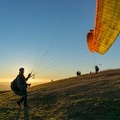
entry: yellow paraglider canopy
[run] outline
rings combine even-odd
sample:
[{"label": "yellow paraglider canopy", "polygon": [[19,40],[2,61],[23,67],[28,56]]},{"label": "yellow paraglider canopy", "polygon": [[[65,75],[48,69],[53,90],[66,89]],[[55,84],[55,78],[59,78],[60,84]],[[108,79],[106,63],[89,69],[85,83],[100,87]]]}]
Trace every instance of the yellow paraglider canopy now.
[{"label": "yellow paraglider canopy", "polygon": [[120,0],[95,0],[97,1],[96,4],[97,8],[96,6],[96,12],[95,25],[94,30],[90,30],[87,35],[87,41],[88,47],[91,52],[95,52],[95,51],[101,54],[103,54],[108,51],[108,50],[114,42],[119,34],[120,32]]}]

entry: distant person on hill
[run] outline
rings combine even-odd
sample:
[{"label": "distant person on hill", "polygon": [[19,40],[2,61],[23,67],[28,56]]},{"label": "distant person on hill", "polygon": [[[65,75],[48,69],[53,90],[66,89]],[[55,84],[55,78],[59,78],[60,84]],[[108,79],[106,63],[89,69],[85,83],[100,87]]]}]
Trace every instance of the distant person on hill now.
[{"label": "distant person on hill", "polygon": [[27,81],[31,76],[31,74],[29,74],[27,78],[25,78],[24,73],[24,68],[20,68],[19,71],[19,75],[17,77],[18,82],[17,80],[18,87],[20,88],[20,89],[23,95],[21,99],[18,101],[17,100],[17,104],[21,107],[21,103],[24,102],[24,107],[29,107],[27,103],[27,97],[28,95],[27,90],[27,86],[30,86],[32,84],[28,84],[26,83]]},{"label": "distant person on hill", "polygon": [[78,75],[77,76],[81,75],[81,72],[79,71],[78,70],[76,74]]},{"label": "distant person on hill", "polygon": [[95,72],[98,73],[99,69],[99,67],[97,66],[95,66]]}]

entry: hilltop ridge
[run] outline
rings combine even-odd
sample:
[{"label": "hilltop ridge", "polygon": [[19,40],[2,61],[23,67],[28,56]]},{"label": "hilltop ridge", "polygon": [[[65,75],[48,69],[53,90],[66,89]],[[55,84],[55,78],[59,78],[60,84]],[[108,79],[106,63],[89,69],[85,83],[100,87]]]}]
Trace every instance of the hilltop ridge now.
[{"label": "hilltop ridge", "polygon": [[102,71],[97,74],[93,73],[91,74],[87,74],[56,81],[40,85],[35,86],[28,89],[29,93],[28,100],[29,105],[31,106],[30,109],[23,109],[22,107],[21,111],[18,106],[17,107],[16,102],[19,97],[15,95],[12,91],[8,91],[0,94],[0,120],[12,120],[16,119],[33,120],[105,120],[103,119],[110,120],[116,120],[120,119],[120,69],[114,69],[112,70],[108,70]]}]

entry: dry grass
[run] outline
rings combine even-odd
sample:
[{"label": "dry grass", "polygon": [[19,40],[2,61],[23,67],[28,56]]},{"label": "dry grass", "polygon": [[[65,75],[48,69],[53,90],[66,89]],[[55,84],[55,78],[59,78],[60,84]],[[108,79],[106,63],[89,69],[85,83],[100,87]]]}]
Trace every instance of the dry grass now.
[{"label": "dry grass", "polygon": [[102,71],[97,74],[91,73],[93,74],[88,74],[62,80],[56,81],[49,83],[32,87],[29,90],[29,95],[28,99],[29,105],[32,107],[29,109],[19,109],[19,108],[16,104],[17,99],[19,99],[19,96],[14,95],[12,91],[10,91],[4,92],[0,94],[0,120],[119,120],[120,118],[120,69],[116,69],[114,70],[110,70]]}]

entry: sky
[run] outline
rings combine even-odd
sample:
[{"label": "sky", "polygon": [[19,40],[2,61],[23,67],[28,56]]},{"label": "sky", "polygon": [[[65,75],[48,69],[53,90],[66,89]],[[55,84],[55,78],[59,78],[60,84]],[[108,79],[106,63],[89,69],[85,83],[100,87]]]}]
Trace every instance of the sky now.
[{"label": "sky", "polygon": [[94,29],[95,14],[96,6],[96,0],[19,0],[21,1],[13,0],[0,0],[0,61],[0,85],[3,82],[10,82],[17,76],[19,72],[19,68],[24,67],[25,69],[25,77],[31,72],[35,73],[35,78],[28,81],[35,83],[51,82],[49,81],[53,80],[57,80],[71,77],[76,76],[76,71],[81,71],[81,74],[85,74],[90,72],[94,72],[94,66],[97,65],[99,66],[100,70],[112,69],[119,68],[120,64],[120,58],[119,53],[120,47],[120,37],[118,37],[116,41],[108,51],[108,52],[103,55],[96,53],[91,53],[87,46],[86,37],[89,30]]}]

